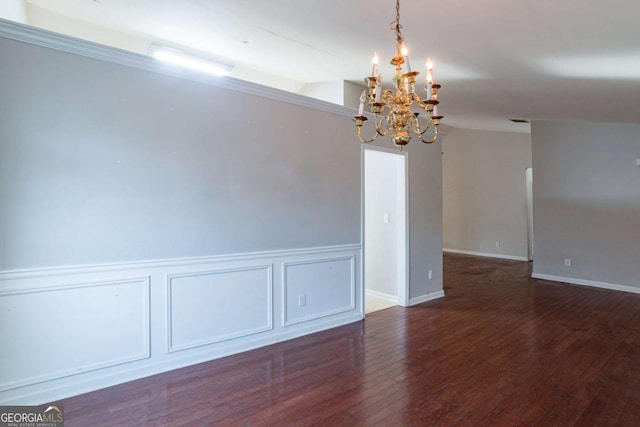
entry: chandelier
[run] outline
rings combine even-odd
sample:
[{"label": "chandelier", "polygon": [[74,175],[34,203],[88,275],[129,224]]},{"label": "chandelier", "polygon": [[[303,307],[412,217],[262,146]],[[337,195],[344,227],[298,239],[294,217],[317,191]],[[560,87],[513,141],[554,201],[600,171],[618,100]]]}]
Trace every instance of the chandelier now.
[{"label": "chandelier", "polygon": [[[400,1],[396,0],[396,18],[391,24],[391,28],[396,34],[396,55],[390,60],[390,64],[395,66],[396,70],[392,78],[394,89],[388,89],[382,90],[382,75],[378,73],[378,55],[374,54],[372,76],[364,78],[367,88],[361,93],[358,115],[353,118],[355,123],[359,140],[363,143],[369,143],[373,141],[379,136],[385,136],[391,131],[390,138],[400,150],[411,140],[411,133],[419,137],[422,142],[429,144],[435,142],[438,136],[438,127],[443,116],[439,116],[437,112],[439,84],[433,84],[433,66],[430,58],[427,59],[426,96],[423,101],[415,91],[416,79],[420,72],[411,69],[408,53],[401,30],[400,19]],[[362,134],[363,124],[369,119],[364,114],[364,103],[368,104],[373,115],[373,123],[375,127],[375,133],[371,139],[364,138]],[[429,129],[433,129],[433,138],[425,140],[423,136]],[[424,116],[420,113],[419,109],[425,112]]]}]

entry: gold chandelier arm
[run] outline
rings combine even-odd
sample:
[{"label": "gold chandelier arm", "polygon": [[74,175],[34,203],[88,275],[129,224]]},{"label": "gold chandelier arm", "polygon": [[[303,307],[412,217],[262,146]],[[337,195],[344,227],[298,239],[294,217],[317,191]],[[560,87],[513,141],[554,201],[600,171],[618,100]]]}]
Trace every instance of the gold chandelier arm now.
[{"label": "gold chandelier arm", "polygon": [[439,101],[431,99],[430,99],[423,101],[420,99],[419,95],[414,92],[411,95],[413,100],[415,101],[420,108],[430,113],[432,112],[434,107],[439,104]]},{"label": "gold chandelier arm", "polygon": [[[389,131],[390,128],[388,116],[387,117],[383,116],[380,120],[380,121],[376,123],[376,131],[378,135],[382,136],[386,136]],[[383,132],[383,123],[385,123],[386,121],[386,129],[385,127]]]},{"label": "gold chandelier arm", "polygon": [[363,143],[370,143],[374,141],[377,137],[378,135],[378,131],[374,134],[373,138],[369,139],[365,139],[362,135],[362,129],[364,122],[368,120],[369,119],[365,116],[357,116],[353,118],[353,120],[356,125],[358,139]]},{"label": "gold chandelier arm", "polygon": [[425,141],[422,137],[422,135],[420,138],[422,142],[426,144],[430,144],[436,141],[438,137],[438,126],[435,126],[434,124],[434,135],[432,139],[428,140]]},{"label": "gold chandelier arm", "polygon": [[432,128],[437,132],[437,126],[435,126],[433,120],[432,121],[430,117],[425,128],[420,132],[420,136],[424,135],[428,130]]},{"label": "gold chandelier arm", "polygon": [[385,89],[382,95],[383,99],[386,100],[386,105],[391,105],[391,104],[394,94],[393,90],[389,89]]},{"label": "gold chandelier arm", "polygon": [[413,92],[411,92],[410,95],[412,97],[413,101],[415,101],[419,107],[425,110],[427,109],[427,104],[422,101],[417,93]]},{"label": "gold chandelier arm", "polygon": [[367,139],[363,138],[362,133],[362,127],[357,127],[357,135],[360,142],[365,143],[370,143],[374,141],[377,138],[378,134],[378,133],[373,134],[375,135],[370,139]]},{"label": "gold chandelier arm", "polygon": [[418,113],[414,113],[413,112],[414,116],[411,120],[410,125],[411,129],[416,135],[421,136],[425,134],[431,127],[433,125],[433,121],[429,116],[428,114],[426,118],[427,120],[427,125],[422,130],[420,127],[420,122],[419,118]]}]

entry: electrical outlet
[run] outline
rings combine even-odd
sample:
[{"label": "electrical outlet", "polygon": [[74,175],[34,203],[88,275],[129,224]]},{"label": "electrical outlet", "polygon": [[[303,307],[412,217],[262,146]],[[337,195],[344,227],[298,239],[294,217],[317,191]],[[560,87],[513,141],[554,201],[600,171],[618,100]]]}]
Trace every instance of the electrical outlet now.
[{"label": "electrical outlet", "polygon": [[565,267],[571,267],[571,259],[564,259],[564,263]]},{"label": "electrical outlet", "polygon": [[306,304],[306,294],[300,294],[298,300],[299,307],[304,307]]},{"label": "electrical outlet", "polygon": [[495,242],[495,247],[498,248],[500,247],[500,242],[498,241]]},{"label": "electrical outlet", "polygon": [[384,213],[386,214],[383,214],[383,222],[385,223],[389,223],[390,221],[390,215],[388,213]]},{"label": "electrical outlet", "polygon": [[428,279],[431,280],[432,280],[433,274],[432,270],[430,270],[432,269],[428,270]]}]

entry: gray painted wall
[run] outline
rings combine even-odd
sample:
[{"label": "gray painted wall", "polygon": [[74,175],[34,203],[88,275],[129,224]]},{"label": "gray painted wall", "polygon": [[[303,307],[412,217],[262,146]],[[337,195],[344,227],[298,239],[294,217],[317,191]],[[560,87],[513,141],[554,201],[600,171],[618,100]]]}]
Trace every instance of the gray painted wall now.
[{"label": "gray painted wall", "polygon": [[[450,130],[443,145],[443,173],[444,247],[448,249],[508,256],[527,257],[527,226],[525,169],[531,166],[531,137],[527,134],[458,129]],[[496,241],[500,246],[496,248]]]},{"label": "gray painted wall", "polygon": [[0,270],[192,256],[358,243],[361,239],[360,176],[360,147],[349,118],[151,72],[144,71],[0,38],[0,157]]},{"label": "gray painted wall", "polygon": [[[361,174],[362,150],[351,120],[343,116],[169,76],[0,38],[0,157],[0,270],[180,257],[361,243]],[[441,143],[428,146],[414,140],[408,149],[409,193],[410,298],[442,290],[442,194]],[[383,137],[377,144],[388,147],[391,143]],[[427,269],[433,269],[433,280],[427,280]]]},{"label": "gray painted wall", "polygon": [[[640,157],[640,124],[615,124],[537,121],[532,124],[534,187],[534,234],[535,244],[534,273],[627,286],[640,287],[640,167],[636,167],[636,159]],[[571,267],[565,267],[564,261],[571,258]]]}]

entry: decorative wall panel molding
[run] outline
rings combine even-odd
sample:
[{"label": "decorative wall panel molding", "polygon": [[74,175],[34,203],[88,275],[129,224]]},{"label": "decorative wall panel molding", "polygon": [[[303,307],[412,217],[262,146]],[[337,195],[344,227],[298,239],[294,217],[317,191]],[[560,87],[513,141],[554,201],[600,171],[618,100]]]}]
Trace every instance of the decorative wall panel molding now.
[{"label": "decorative wall panel molding", "polygon": [[271,330],[273,326],[272,293],[272,265],[266,265],[239,269],[211,271],[168,276],[167,309],[168,352],[178,351]]},{"label": "decorative wall panel molding", "polygon": [[306,261],[283,263],[283,279],[282,283],[283,293],[283,325],[287,326],[355,309],[356,287],[355,256],[336,258],[329,258]]},{"label": "decorative wall panel molding", "polygon": [[0,391],[38,383],[94,370],[102,369],[150,357],[149,288],[149,277],[110,282],[97,282],[24,289],[0,292],[0,323],[3,329],[3,344],[0,348],[0,357],[3,367],[0,371]]},{"label": "decorative wall panel molding", "polygon": [[[12,344],[0,348],[0,404],[40,404],[189,365],[206,361],[353,322],[363,319],[360,245],[332,246],[190,258],[9,271],[0,272],[0,323],[3,327],[3,338]],[[297,294],[306,293],[306,306],[298,307]],[[294,305],[286,310],[288,301]]]}]

